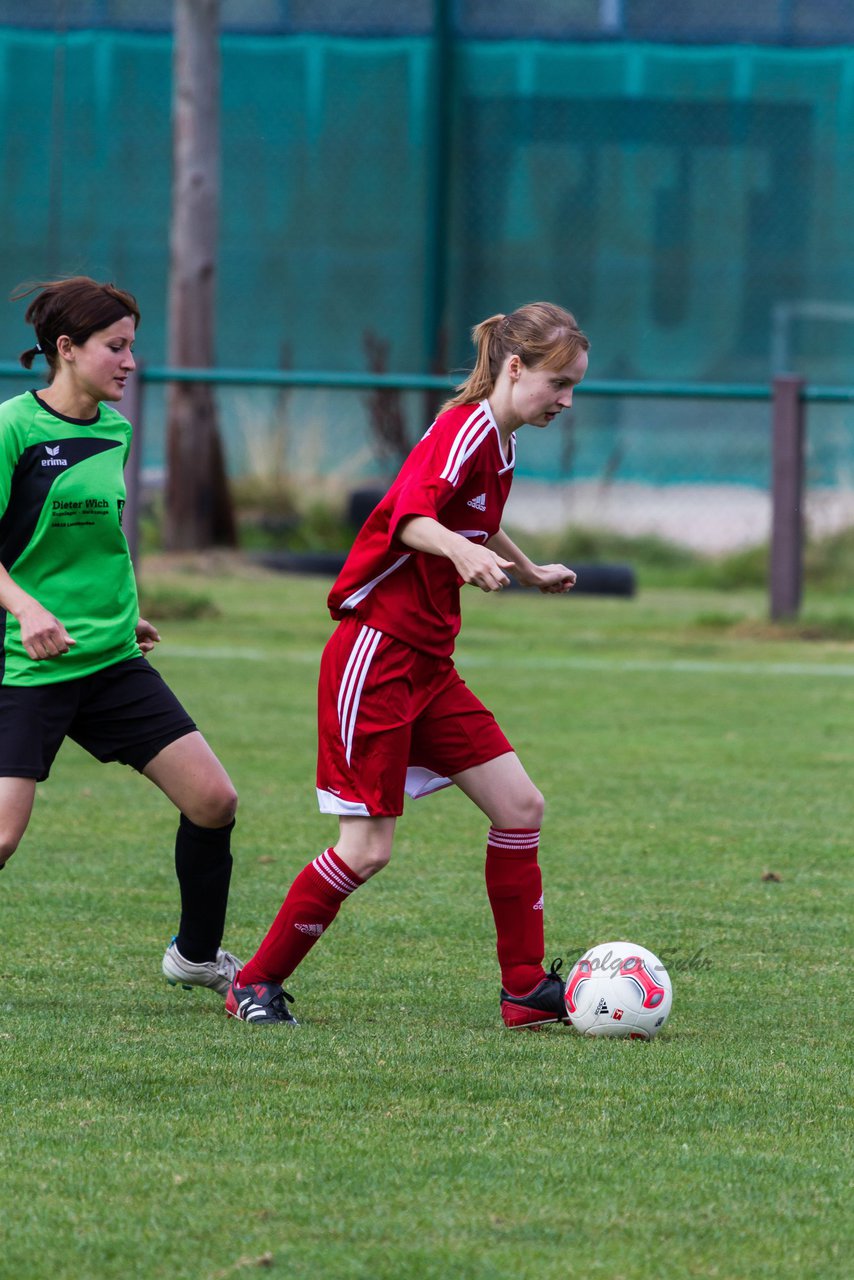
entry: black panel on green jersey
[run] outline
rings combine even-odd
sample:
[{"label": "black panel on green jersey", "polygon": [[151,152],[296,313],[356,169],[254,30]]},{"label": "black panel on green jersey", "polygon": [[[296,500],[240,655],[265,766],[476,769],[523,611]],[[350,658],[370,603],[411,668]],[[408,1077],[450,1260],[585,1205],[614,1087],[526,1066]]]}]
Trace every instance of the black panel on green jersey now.
[{"label": "black panel on green jersey", "polygon": [[55,441],[51,444],[41,443],[28,447],[21,456],[12,475],[9,503],[0,521],[0,561],[7,569],[11,568],[32,537],[51,486],[69,467],[106,450],[120,447],[120,441],[102,439],[70,438]]},{"label": "black panel on green jersey", "polygon": [[34,393],[28,392],[0,404],[0,559],[17,586],[61,622],[75,643],[66,654],[38,661],[27,655],[18,618],[0,609],[0,682],[5,685],[41,685],[78,678],[140,654],[135,632],[138,615],[136,586],[122,519],[126,493],[123,471],[131,440],[131,424],[109,404],[101,403],[93,419],[79,421],[56,412]]}]

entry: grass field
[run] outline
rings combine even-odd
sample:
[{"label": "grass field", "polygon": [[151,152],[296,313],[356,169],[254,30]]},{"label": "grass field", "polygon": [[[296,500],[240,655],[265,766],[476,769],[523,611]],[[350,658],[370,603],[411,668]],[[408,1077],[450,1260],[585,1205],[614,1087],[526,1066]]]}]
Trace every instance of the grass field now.
[{"label": "grass field", "polygon": [[[212,993],[175,991],[159,978],[159,960],[176,922],[172,809],[152,787],[119,766],[99,767],[69,743],[40,794],[27,840],[0,878],[0,1055],[2,1186],[0,1274],[5,1280],[220,1280],[262,1273],[327,1280],[583,1280],[843,1280],[851,1275],[852,1239],[852,773],[854,769],[854,645],[789,638],[762,625],[762,595],[650,590],[631,601],[466,592],[460,670],[498,716],[548,801],[542,847],[548,955],[574,959],[587,944],[627,935],[667,960],[674,985],[673,1015],[654,1043],[588,1041],[562,1029],[510,1034],[498,1018],[494,938],[482,878],[485,819],[450,791],[408,808],[390,868],[346,904],[332,930],[289,983],[301,1028],[265,1031],[226,1019]],[[242,796],[226,946],[251,955],[294,874],[334,837],[314,803],[314,686],[319,649],[328,632],[324,581],[235,574],[215,578],[144,571],[152,601],[192,591],[216,601],[218,617],[163,622],[159,664],[227,764]],[[838,618],[844,601],[810,599],[811,616]]]}]

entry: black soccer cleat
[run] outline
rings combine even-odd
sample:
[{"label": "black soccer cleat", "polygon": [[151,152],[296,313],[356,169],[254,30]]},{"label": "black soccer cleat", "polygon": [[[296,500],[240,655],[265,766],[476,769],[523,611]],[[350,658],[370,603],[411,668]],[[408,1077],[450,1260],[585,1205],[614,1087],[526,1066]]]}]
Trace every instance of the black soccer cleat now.
[{"label": "black soccer cleat", "polygon": [[252,1023],[281,1023],[295,1027],[299,1025],[297,1021],[287,1008],[286,1001],[291,1002],[293,998],[275,983],[256,983],[241,987],[232,984],[226,998],[225,1010],[228,1015]]},{"label": "black soccer cleat", "polygon": [[500,996],[500,1007],[503,1020],[507,1028],[526,1028],[533,1029],[552,1023],[569,1023],[565,1002],[565,984],[559,976],[562,960],[558,958],[553,961],[549,972],[531,992],[523,996],[511,996],[502,986]]}]

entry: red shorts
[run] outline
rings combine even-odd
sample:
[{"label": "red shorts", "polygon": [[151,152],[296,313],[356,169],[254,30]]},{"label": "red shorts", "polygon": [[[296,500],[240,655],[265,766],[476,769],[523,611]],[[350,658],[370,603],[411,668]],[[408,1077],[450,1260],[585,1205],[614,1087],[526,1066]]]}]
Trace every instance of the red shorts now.
[{"label": "red shorts", "polygon": [[321,661],[318,697],[318,742],[317,794],[321,811],[346,816],[398,816],[403,812],[404,793],[416,798],[448,785],[453,775],[514,750],[492,715],[465,685],[450,659],[430,656],[361,623],[356,617],[341,621],[326,646]]}]

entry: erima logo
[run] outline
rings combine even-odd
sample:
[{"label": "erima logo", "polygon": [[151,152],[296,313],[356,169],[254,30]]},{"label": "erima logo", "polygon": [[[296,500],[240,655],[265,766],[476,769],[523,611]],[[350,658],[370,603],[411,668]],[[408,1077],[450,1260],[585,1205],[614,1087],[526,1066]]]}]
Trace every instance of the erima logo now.
[{"label": "erima logo", "polygon": [[313,937],[318,937],[323,933],[324,929],[323,924],[317,923],[311,923],[295,922],[294,927],[299,931]]},{"label": "erima logo", "polygon": [[486,494],[484,493],[467,501],[467,505],[479,511],[484,512],[486,509]]},{"label": "erima logo", "polygon": [[66,459],[58,457],[60,446],[58,445],[52,448],[49,446],[45,445],[45,450],[48,456],[40,461],[43,467],[57,466],[66,467],[68,464]]}]

